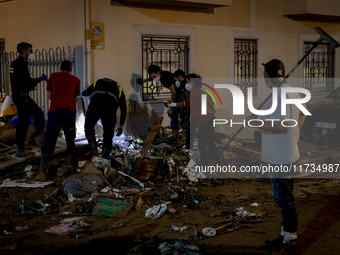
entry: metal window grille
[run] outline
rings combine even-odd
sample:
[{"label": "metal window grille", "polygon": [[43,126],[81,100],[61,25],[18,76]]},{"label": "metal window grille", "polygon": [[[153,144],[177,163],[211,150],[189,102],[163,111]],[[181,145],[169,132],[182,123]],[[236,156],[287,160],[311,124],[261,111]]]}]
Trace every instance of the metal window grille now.
[{"label": "metal window grille", "polygon": [[[189,37],[177,37],[155,36],[142,36],[142,61],[143,73],[142,75],[143,79],[147,79],[149,77],[147,69],[149,65],[158,65],[165,71],[175,72],[176,70],[180,69],[187,73],[189,69],[188,61],[189,47]],[[166,98],[170,98],[171,94],[169,90],[162,85],[158,85],[152,81],[143,84],[143,100],[162,99]]]},{"label": "metal window grille", "polygon": [[[334,82],[332,78],[334,78],[334,56],[335,52],[334,48],[331,44],[327,43],[322,43],[310,53],[304,61],[303,66],[304,87],[307,89],[317,91],[333,91],[334,87]],[[304,42],[304,54],[313,46],[313,42]]]},{"label": "metal window grille", "polygon": [[0,39],[0,98],[3,98],[5,94],[5,83],[4,79],[5,69],[5,60],[4,56],[5,46],[5,39]]},{"label": "metal window grille", "polygon": [[247,39],[235,39],[234,42],[234,81],[237,86],[244,92],[246,92],[248,87],[253,87],[253,95],[257,95],[257,84],[256,80],[257,76],[257,40]]}]

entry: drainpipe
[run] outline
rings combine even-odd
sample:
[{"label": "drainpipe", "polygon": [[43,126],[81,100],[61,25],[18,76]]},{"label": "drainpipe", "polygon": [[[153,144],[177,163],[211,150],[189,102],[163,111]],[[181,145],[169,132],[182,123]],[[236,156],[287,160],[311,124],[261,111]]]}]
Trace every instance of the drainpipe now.
[{"label": "drainpipe", "polygon": [[[84,0],[84,54],[85,62],[84,60],[85,66],[85,70],[84,75],[85,73],[84,82],[84,87],[82,88],[86,89],[90,84],[89,73],[89,63],[88,59],[90,51],[89,49],[88,36],[89,26],[88,22],[89,18],[89,12],[88,8],[89,8],[88,0]],[[88,97],[85,97],[84,100],[85,112],[87,109],[87,107],[89,103],[89,101]]]}]

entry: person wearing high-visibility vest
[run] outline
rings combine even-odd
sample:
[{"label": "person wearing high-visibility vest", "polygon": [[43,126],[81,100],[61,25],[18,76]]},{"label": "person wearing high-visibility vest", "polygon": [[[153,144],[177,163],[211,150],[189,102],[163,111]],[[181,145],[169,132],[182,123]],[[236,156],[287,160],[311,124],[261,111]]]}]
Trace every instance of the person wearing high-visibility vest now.
[{"label": "person wearing high-visibility vest", "polygon": [[125,124],[127,109],[125,95],[122,87],[114,80],[108,78],[104,78],[96,81],[81,94],[84,96],[90,96],[91,101],[86,112],[85,125],[85,134],[90,146],[90,151],[89,155],[91,159],[97,150],[97,147],[94,128],[98,120],[100,119],[104,130],[102,156],[104,158],[109,158],[112,148],[112,140],[115,134],[116,118],[116,113],[119,106],[121,113],[120,120],[118,128],[116,130],[116,136],[120,136],[122,133],[124,122]]}]

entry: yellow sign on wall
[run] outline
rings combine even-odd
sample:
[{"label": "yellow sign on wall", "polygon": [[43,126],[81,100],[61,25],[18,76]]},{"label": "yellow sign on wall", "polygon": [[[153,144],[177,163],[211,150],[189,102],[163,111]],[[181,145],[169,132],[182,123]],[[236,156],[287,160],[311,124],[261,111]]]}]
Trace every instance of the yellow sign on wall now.
[{"label": "yellow sign on wall", "polygon": [[104,50],[105,48],[105,44],[104,27],[104,23],[91,22],[90,27],[90,33],[91,49],[100,50]]}]

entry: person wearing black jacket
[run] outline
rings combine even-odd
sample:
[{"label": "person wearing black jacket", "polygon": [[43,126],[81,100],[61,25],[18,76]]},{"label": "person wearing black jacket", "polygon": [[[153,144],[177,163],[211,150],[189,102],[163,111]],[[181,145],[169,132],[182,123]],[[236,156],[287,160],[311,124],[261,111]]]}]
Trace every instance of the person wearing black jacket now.
[{"label": "person wearing black jacket", "polygon": [[[176,90],[175,81],[175,75],[168,71],[163,71],[159,66],[155,65],[150,65],[148,68],[149,77],[157,84],[159,81],[161,85],[169,90],[171,94],[171,102],[176,103],[178,98]],[[168,115],[171,119],[171,123],[170,124],[172,131],[171,140],[176,140],[178,136],[179,132],[179,128],[178,117],[177,109],[173,110],[172,108],[168,110]]]},{"label": "person wearing black jacket", "polygon": [[120,107],[121,113],[120,120],[120,124],[116,131],[116,135],[120,137],[126,119],[127,109],[125,95],[122,88],[117,82],[108,78],[104,78],[96,81],[82,93],[82,96],[91,96],[91,101],[86,112],[85,127],[85,134],[90,146],[90,157],[92,158],[97,149],[94,126],[100,118],[104,130],[102,156],[104,158],[109,158],[112,147],[112,140],[115,134],[116,118],[116,114],[118,107]]},{"label": "person wearing black jacket", "polygon": [[28,152],[25,148],[24,144],[29,124],[29,119],[30,115],[34,117],[34,122],[36,130],[37,140],[38,143],[43,143],[43,139],[44,125],[45,121],[43,112],[40,108],[29,95],[29,91],[34,90],[37,84],[44,80],[47,81],[47,76],[43,74],[41,77],[33,79],[31,77],[28,68],[28,61],[34,61],[35,55],[33,54],[32,45],[25,42],[17,44],[17,50],[19,54],[19,57],[11,63],[9,70],[11,83],[12,99],[17,108],[18,121],[15,140],[17,147],[16,157],[24,157],[28,156]]}]

